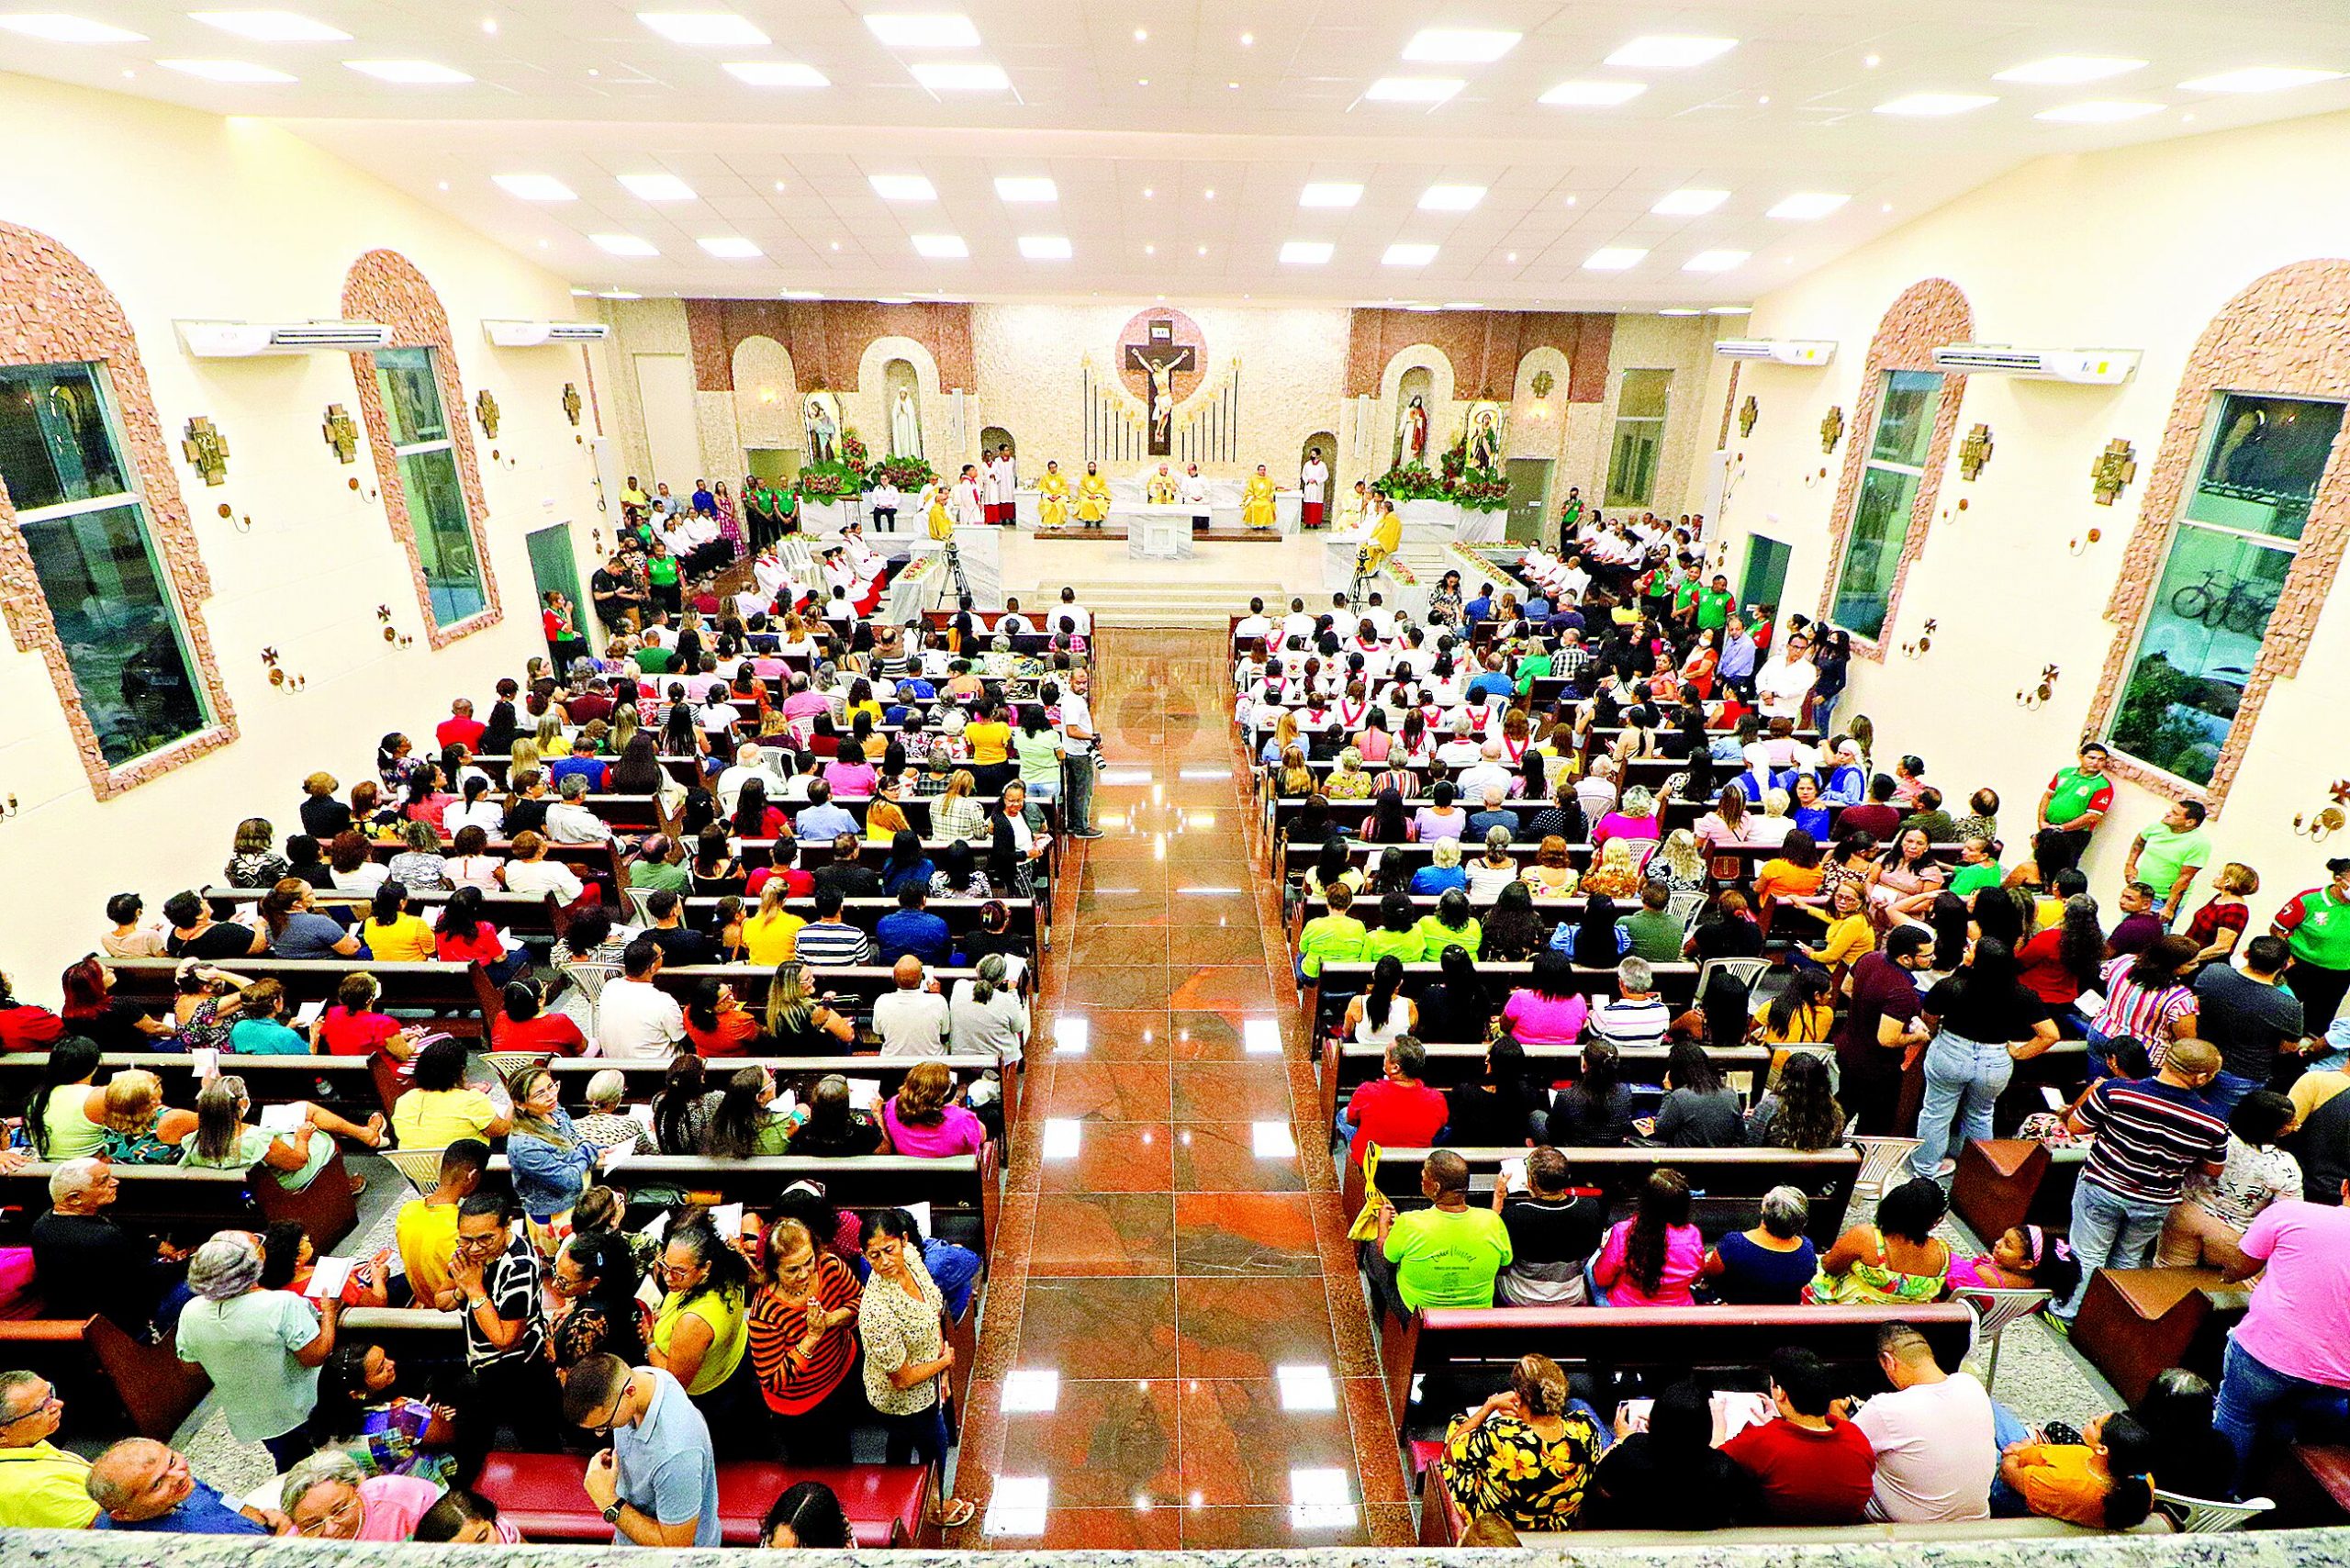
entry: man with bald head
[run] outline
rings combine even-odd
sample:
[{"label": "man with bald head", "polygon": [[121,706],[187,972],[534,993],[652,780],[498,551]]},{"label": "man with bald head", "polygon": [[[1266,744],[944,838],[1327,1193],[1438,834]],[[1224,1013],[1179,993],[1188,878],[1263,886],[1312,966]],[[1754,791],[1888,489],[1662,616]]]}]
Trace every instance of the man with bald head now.
[{"label": "man with bald head", "polygon": [[1495,1278],[1515,1256],[1507,1231],[1494,1210],[1470,1205],[1468,1165],[1458,1152],[1439,1148],[1426,1158],[1420,1185],[1429,1206],[1399,1215],[1393,1203],[1382,1199],[1378,1219],[1378,1257],[1392,1267],[1394,1297],[1406,1314],[1425,1308],[1477,1308],[1493,1306]]},{"label": "man with bald head", "polygon": [[879,1054],[886,1057],[942,1057],[948,1054],[948,1006],[936,980],[929,975],[922,960],[909,953],[898,958],[891,969],[896,990],[876,1001],[873,1013],[874,1030],[882,1041]]},{"label": "man with bald head", "polygon": [[114,1444],[90,1464],[87,1492],[99,1511],[93,1529],[185,1534],[258,1535],[291,1533],[291,1524],[276,1510],[237,1506],[212,1486],[194,1476],[185,1457],[160,1441],[132,1438]]}]

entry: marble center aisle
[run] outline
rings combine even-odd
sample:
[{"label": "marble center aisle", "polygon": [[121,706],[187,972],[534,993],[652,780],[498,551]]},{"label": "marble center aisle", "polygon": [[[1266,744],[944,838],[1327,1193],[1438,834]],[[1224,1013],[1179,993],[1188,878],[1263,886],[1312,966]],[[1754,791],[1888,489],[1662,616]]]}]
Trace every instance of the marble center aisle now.
[{"label": "marble center aisle", "polygon": [[1245,773],[1232,738],[1220,633],[1113,628],[1102,634],[1092,700],[1109,761],[1095,805],[1105,834],[1066,859],[1022,1126],[1017,1129],[958,1472],[958,1491],[982,1506],[956,1544],[995,1547],[1212,1548],[1411,1542],[1411,1518],[1330,1165],[1315,1118],[1313,1082],[1270,886],[1250,862]]}]

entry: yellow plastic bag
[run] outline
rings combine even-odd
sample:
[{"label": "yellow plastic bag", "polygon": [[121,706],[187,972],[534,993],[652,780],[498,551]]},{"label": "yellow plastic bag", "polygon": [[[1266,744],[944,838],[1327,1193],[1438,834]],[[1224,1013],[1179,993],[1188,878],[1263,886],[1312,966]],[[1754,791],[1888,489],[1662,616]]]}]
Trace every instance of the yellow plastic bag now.
[{"label": "yellow plastic bag", "polygon": [[1376,1240],[1377,1236],[1378,1213],[1385,1201],[1377,1185],[1376,1171],[1381,1151],[1380,1146],[1373,1144],[1366,1147],[1363,1159],[1364,1201],[1351,1226],[1348,1239],[1357,1242]]}]

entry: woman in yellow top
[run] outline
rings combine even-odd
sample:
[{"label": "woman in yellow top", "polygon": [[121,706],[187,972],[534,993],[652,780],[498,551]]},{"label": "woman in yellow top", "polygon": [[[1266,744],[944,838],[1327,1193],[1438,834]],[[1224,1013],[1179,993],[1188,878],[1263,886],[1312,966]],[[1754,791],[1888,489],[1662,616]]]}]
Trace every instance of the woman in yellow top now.
[{"label": "woman in yellow top", "polygon": [[386,882],[376,890],[370,916],[360,928],[360,935],[376,962],[428,962],[435,958],[436,939],[432,927],[410,910],[405,888],[396,882]]},{"label": "woman in yellow top", "polygon": [[926,521],[929,534],[934,540],[945,540],[952,536],[953,523],[948,506],[949,491],[943,480],[932,485],[928,489]]},{"label": "woman in yellow top", "polygon": [[1874,931],[1863,910],[1865,898],[1861,882],[1848,880],[1839,884],[1830,897],[1827,931],[1819,947],[1797,947],[1802,958],[1832,971],[1840,966],[1850,966],[1875,947]]},{"label": "woman in yellow top", "polygon": [[970,750],[969,761],[975,769],[1001,766],[1007,761],[1012,731],[999,708],[990,708],[983,718],[972,721],[965,728],[964,738]]},{"label": "woman in yellow top", "polygon": [[1090,527],[1100,527],[1109,513],[1111,502],[1111,491],[1107,481],[1098,474],[1098,465],[1089,462],[1085,475],[1080,478],[1078,488],[1077,515],[1081,524]]},{"label": "woman in yellow top", "polygon": [[1275,487],[1269,476],[1265,465],[1260,464],[1246,484],[1243,494],[1242,520],[1248,528],[1262,530],[1273,528],[1275,520],[1274,500]]},{"label": "woman in yellow top", "polygon": [[786,910],[787,880],[782,876],[772,876],[763,887],[758,910],[741,921],[741,935],[750,963],[769,969],[791,958],[797,935],[806,921]]},{"label": "woman in yellow top", "polygon": [[898,832],[911,830],[911,823],[897,803],[886,798],[876,798],[867,807],[864,838],[866,842],[884,846],[892,844]]},{"label": "woman in yellow top", "polygon": [[501,1110],[487,1094],[465,1085],[464,1074],[465,1058],[464,1043],[446,1036],[429,1044],[411,1059],[411,1089],[398,1096],[392,1110],[392,1126],[399,1147],[405,1149],[443,1148],[461,1139],[487,1140],[504,1137],[511,1128],[510,1112]]},{"label": "woman in yellow top", "polygon": [[719,1237],[706,1215],[672,1228],[655,1271],[665,1290],[648,1350],[649,1364],[674,1376],[706,1419],[713,1435],[746,1428],[765,1406],[746,1355],[749,1268],[742,1255]]},{"label": "woman in yellow top", "polygon": [[1069,488],[1067,479],[1058,470],[1057,461],[1048,461],[1046,472],[1038,482],[1039,522],[1042,528],[1060,528],[1068,523]]}]

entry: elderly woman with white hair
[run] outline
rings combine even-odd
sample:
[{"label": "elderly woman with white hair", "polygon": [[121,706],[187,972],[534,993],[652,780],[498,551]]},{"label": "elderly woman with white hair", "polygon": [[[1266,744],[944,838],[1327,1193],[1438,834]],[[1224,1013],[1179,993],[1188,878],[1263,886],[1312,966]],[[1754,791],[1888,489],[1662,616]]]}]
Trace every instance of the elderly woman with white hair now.
[{"label": "elderly woman with white hair", "polygon": [[1795,824],[1789,813],[1792,802],[1789,790],[1774,786],[1764,792],[1762,813],[1758,816],[1750,814],[1745,823],[1746,842],[1776,847],[1783,846]]},{"label": "elderly woman with white hair", "polygon": [[626,1095],[626,1079],[621,1071],[606,1068],[590,1077],[586,1091],[587,1112],[573,1120],[573,1130],[580,1142],[601,1151],[614,1148],[626,1148],[633,1154],[651,1154],[660,1152],[649,1124],[625,1114],[621,1106]]},{"label": "elderly woman with white hair", "polygon": [[1339,752],[1334,768],[1323,783],[1323,792],[1331,801],[1368,800],[1374,791],[1375,780],[1364,766],[1364,759],[1360,750],[1349,745]]},{"label": "elderly woman with white hair", "polygon": [[194,1296],[179,1316],[176,1350],[181,1360],[202,1366],[214,1383],[232,1435],[240,1441],[261,1443],[282,1471],[308,1450],[306,1429],[318,1398],[319,1368],[333,1351],[341,1303],[330,1297],[317,1305],[292,1293],[261,1288],[263,1256],[260,1238],[248,1231],[222,1231],[200,1247],[188,1263],[187,1284]]},{"label": "elderly woman with white hair", "polygon": [[1636,857],[1644,859],[1661,835],[1661,821],[1655,799],[1647,788],[1636,785],[1625,789],[1614,810],[1596,819],[1593,831],[1593,844],[1603,848],[1612,838],[1635,841]]},{"label": "elderly woman with white hair", "polygon": [[[414,1537],[419,1522],[442,1499],[442,1488],[421,1476],[392,1474],[370,1475],[350,1454],[339,1449],[324,1449],[300,1460],[283,1476],[279,1495],[282,1509],[298,1535],[314,1539],[384,1542],[408,1541]],[[493,1519],[489,1539],[519,1543],[519,1533],[504,1521]]]}]

